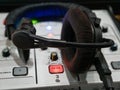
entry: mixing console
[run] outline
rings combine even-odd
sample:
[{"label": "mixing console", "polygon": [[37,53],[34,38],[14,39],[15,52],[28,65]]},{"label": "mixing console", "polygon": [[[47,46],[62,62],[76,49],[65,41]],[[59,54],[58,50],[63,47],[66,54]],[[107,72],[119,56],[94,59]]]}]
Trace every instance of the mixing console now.
[{"label": "mixing console", "polygon": [[[16,90],[20,89],[39,90],[67,90],[85,90],[89,88],[89,90],[99,90],[103,89],[103,85],[96,70],[95,70],[94,66],[86,73],[78,75],[73,74],[68,71],[63,62],[61,57],[60,50],[56,48],[46,48],[43,50],[39,48],[37,49],[31,49],[30,52],[30,58],[28,62],[26,63],[19,58],[18,52],[16,48],[11,41],[10,41],[4,36],[5,27],[3,24],[5,18],[7,14],[8,13],[0,13],[0,90],[7,89]],[[111,39],[114,40],[115,44],[111,47],[102,49],[102,52],[110,69],[112,73],[112,76],[116,90],[120,90],[120,59],[119,61],[120,55],[120,33],[108,12],[109,11],[103,10],[96,10],[92,11],[95,12],[97,16],[97,17],[101,18],[101,26],[103,33],[103,37],[106,37]],[[49,21],[47,22],[41,22],[34,24],[35,27],[37,31],[36,34],[44,37],[49,38],[60,39],[60,36],[62,24],[61,22],[55,22]]]}]

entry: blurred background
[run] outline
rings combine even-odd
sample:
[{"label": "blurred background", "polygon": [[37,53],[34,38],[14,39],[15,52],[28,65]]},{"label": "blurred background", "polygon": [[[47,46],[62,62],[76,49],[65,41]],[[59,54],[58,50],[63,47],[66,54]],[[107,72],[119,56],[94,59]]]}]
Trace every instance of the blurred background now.
[{"label": "blurred background", "polygon": [[71,3],[75,3],[86,6],[87,7],[93,10],[94,9],[109,9],[114,15],[118,20],[119,22],[120,20],[120,0],[58,0],[60,1],[56,0],[0,0],[0,12],[8,12],[15,9],[15,8],[20,7],[26,5],[38,3],[47,2],[58,2]]}]

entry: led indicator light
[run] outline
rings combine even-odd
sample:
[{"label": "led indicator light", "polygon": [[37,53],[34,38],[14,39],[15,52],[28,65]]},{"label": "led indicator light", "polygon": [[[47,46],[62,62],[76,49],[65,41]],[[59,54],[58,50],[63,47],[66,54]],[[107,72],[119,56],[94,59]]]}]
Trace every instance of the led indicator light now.
[{"label": "led indicator light", "polygon": [[5,21],[4,19],[2,24],[5,25],[6,25],[6,19]]},{"label": "led indicator light", "polygon": [[52,38],[54,35],[52,33],[48,33],[47,37],[48,35],[48,38]]},{"label": "led indicator light", "polygon": [[32,19],[32,23],[34,24],[38,23],[38,20]]},{"label": "led indicator light", "polygon": [[52,28],[52,26],[47,26],[46,28],[47,30],[51,30]]},{"label": "led indicator light", "polygon": [[59,64],[57,65],[50,65],[49,67],[49,71],[52,75],[53,74],[63,73],[64,71],[63,65]]}]

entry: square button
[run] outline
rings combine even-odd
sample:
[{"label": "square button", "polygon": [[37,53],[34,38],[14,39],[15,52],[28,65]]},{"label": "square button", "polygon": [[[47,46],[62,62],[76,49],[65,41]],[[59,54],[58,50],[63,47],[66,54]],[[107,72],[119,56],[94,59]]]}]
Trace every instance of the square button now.
[{"label": "square button", "polygon": [[13,70],[13,76],[26,76],[28,73],[28,68],[26,67],[14,67]]},{"label": "square button", "polygon": [[57,65],[50,65],[49,67],[49,71],[52,75],[53,74],[63,73],[64,71],[63,65],[59,64]]},{"label": "square button", "polygon": [[120,61],[113,61],[112,63],[111,61],[112,68],[115,69],[120,69]]}]

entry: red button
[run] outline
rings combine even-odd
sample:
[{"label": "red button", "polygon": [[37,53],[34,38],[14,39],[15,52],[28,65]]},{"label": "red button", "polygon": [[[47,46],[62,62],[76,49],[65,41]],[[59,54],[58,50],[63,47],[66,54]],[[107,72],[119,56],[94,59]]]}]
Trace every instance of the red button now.
[{"label": "red button", "polygon": [[49,71],[52,75],[53,74],[63,73],[64,71],[63,65],[59,64],[57,65],[50,65],[49,67]]}]

